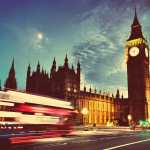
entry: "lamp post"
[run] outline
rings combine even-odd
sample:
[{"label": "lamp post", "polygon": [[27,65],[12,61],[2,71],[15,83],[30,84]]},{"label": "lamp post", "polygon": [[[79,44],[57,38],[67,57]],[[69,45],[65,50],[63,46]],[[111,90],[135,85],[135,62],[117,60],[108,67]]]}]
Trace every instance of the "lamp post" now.
[{"label": "lamp post", "polygon": [[86,122],[86,116],[88,113],[89,112],[87,108],[85,106],[81,111],[81,112],[83,116],[83,125],[87,125],[86,124],[85,120]]}]

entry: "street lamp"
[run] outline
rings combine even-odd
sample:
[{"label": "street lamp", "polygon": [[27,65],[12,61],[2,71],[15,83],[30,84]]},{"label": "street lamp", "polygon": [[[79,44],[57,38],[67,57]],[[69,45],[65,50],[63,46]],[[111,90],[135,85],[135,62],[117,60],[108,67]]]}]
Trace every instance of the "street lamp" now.
[{"label": "street lamp", "polygon": [[129,125],[131,125],[132,115],[130,114],[127,116]]},{"label": "street lamp", "polygon": [[128,120],[131,121],[132,119],[132,115],[130,113],[128,116]]},{"label": "street lamp", "polygon": [[70,87],[68,87],[67,90],[69,93],[71,91]]},{"label": "street lamp", "polygon": [[83,123],[85,126],[85,119],[87,118],[85,118],[89,111],[88,110],[85,106],[81,111],[81,112],[83,116]]}]

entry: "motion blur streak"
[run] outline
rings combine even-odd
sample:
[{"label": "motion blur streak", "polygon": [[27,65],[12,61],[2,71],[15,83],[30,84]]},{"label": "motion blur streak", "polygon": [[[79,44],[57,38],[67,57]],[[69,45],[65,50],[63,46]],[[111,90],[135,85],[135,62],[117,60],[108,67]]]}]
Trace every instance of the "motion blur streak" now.
[{"label": "motion blur streak", "polygon": [[[25,102],[28,103],[33,103],[45,105],[50,106],[65,108],[68,108],[73,109],[73,108],[69,102],[63,101],[48,97],[45,97],[37,95],[36,96],[34,95],[24,93],[13,91],[9,91],[6,93],[10,94],[9,96],[13,98],[15,97],[15,98],[20,100],[21,99],[25,104]],[[49,103],[50,102],[52,103]]]},{"label": "motion blur streak", "polygon": [[19,116],[16,118],[19,124],[57,124],[59,121],[59,117],[50,116],[46,116],[34,115],[27,115],[21,114],[23,115]]},{"label": "motion blur streak", "polygon": [[12,112],[0,111],[0,117],[16,117],[21,116],[21,113],[19,112]]},{"label": "motion blur streak", "polygon": [[[0,105],[2,105],[2,106],[12,106],[13,107],[14,106],[14,103],[9,103],[9,102],[2,102],[0,101]],[[0,99],[1,100],[1,99]]]},{"label": "motion blur streak", "polygon": [[36,112],[41,113],[53,114],[58,115],[67,115],[67,116],[71,114],[69,113],[73,112],[68,110],[63,109],[59,110],[61,109],[52,108],[48,108],[38,107],[29,106],[25,104],[21,104],[17,109],[17,111],[26,112],[34,112],[38,113]]},{"label": "motion blur streak", "polygon": [[0,106],[0,119],[0,132],[5,135],[9,136],[10,140],[11,138],[12,143],[18,143],[31,142],[34,140],[45,138],[56,137],[61,136],[68,135],[71,131],[75,122],[74,121],[76,117],[77,112],[74,109],[71,103],[71,102],[64,101],[60,99],[51,98],[42,96],[34,95],[26,93],[10,91],[0,91],[0,102],[2,102]]},{"label": "motion blur streak", "polygon": [[[67,131],[68,133],[68,130],[62,130],[57,131],[53,130],[53,131],[46,132],[40,135],[27,136],[13,137],[10,138],[11,144],[27,143],[34,142],[39,142],[39,140],[44,141],[40,139],[46,139],[56,137],[62,136],[60,135],[65,134],[66,135],[65,131],[66,132]],[[69,133],[68,134],[69,136]]]}]

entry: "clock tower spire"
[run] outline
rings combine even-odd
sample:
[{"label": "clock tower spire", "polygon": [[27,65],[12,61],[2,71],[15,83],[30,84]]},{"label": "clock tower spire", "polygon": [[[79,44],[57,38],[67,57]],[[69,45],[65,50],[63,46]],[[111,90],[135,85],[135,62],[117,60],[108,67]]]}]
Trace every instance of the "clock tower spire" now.
[{"label": "clock tower spire", "polygon": [[144,39],[141,26],[139,22],[139,20],[137,14],[136,8],[135,7],[135,12],[133,22],[131,26],[131,33],[129,37],[128,41],[134,39],[140,38]]},{"label": "clock tower spire", "polygon": [[138,20],[137,14],[136,7],[135,9],[135,13],[132,25],[131,26],[131,32],[126,44],[127,64],[127,69],[128,85],[128,89],[129,109],[129,115],[130,113],[135,121],[139,121],[141,119],[146,119],[147,117],[147,96],[146,94],[148,89],[149,75],[149,48],[147,42],[144,37],[142,32],[142,28],[139,22],[139,18]]}]

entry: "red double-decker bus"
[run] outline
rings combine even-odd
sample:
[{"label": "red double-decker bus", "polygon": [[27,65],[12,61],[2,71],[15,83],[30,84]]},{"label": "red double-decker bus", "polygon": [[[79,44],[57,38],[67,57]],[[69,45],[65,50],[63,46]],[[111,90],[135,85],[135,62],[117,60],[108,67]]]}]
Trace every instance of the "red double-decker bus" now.
[{"label": "red double-decker bus", "polygon": [[21,92],[8,90],[9,91],[0,91],[0,129],[1,131],[8,130],[6,131],[22,130],[26,132],[30,131],[35,132],[48,132],[52,135],[58,134],[60,135],[64,135],[70,133],[74,124],[74,121],[76,116],[76,112],[70,102],[54,98],[41,96],[37,95],[29,94]]}]

